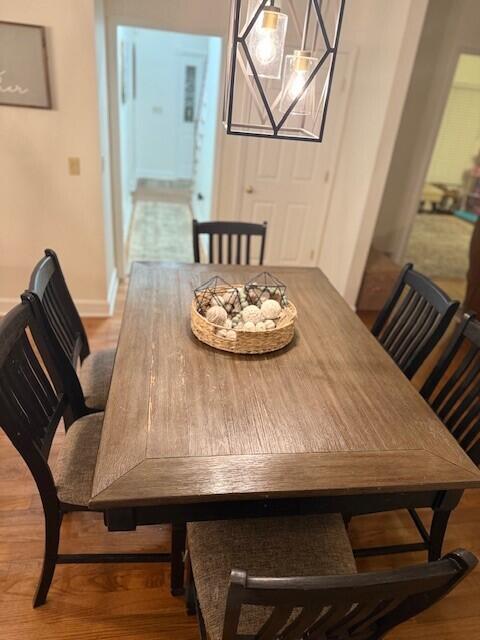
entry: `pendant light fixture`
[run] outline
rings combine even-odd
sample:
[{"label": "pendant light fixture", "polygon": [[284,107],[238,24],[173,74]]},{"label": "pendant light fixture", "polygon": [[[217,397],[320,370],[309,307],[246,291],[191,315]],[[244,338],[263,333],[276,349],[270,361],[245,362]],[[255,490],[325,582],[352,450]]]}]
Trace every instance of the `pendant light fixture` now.
[{"label": "pendant light fixture", "polygon": [[224,122],[228,134],[322,142],[344,8],[345,0],[247,0],[232,0],[230,29],[224,103]]}]

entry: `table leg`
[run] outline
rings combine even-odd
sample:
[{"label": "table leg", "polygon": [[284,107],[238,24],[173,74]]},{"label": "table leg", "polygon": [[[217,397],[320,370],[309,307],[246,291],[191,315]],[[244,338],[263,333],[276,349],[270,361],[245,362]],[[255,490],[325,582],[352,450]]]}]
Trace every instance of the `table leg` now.
[{"label": "table leg", "polygon": [[428,557],[428,561],[435,561],[441,557],[442,549],[445,535],[449,519],[452,511],[458,504],[463,494],[463,491],[447,491],[440,493],[436,504],[433,509],[434,510],[430,532],[430,539]]},{"label": "table leg", "polygon": [[171,591],[172,595],[177,596],[184,594],[184,556],[186,545],[186,522],[172,523],[172,533],[171,566]]}]

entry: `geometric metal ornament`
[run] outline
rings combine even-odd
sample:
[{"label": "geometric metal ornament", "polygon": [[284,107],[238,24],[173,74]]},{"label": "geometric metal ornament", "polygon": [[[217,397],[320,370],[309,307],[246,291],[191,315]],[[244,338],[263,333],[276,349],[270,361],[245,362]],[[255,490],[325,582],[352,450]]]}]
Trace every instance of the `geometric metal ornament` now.
[{"label": "geometric metal ornament", "polygon": [[228,134],[246,136],[321,142],[323,139],[344,10],[345,0],[231,0],[231,12],[223,110],[223,121]]}]

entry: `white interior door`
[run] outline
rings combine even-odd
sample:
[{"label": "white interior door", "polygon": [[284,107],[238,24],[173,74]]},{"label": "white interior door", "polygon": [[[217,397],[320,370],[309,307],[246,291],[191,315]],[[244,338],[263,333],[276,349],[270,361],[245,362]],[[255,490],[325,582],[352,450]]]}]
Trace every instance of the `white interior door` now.
[{"label": "white interior door", "polygon": [[268,229],[265,260],[266,264],[297,266],[311,266],[316,263],[317,253],[327,213],[332,181],[341,140],[354,56],[352,52],[338,52],[337,59],[323,143],[274,140],[255,138],[246,138],[244,144],[244,171],[239,188],[241,220],[256,222],[268,221]]}]

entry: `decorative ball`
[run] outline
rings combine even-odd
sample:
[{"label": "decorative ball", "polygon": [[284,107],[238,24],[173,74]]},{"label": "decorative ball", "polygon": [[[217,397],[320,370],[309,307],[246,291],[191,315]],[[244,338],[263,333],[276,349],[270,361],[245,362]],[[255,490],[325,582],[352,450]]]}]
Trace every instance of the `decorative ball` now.
[{"label": "decorative ball", "polygon": [[256,327],[256,331],[259,332],[266,331],[266,326],[264,322],[262,321],[261,321],[257,323],[255,329]]},{"label": "decorative ball", "polygon": [[273,300],[268,300],[263,302],[261,306],[261,312],[264,318],[265,319],[269,319],[273,320],[279,317],[281,312],[281,306],[277,301]]},{"label": "decorative ball", "polygon": [[219,329],[218,331],[217,329],[216,335],[220,337],[226,338],[228,333],[226,329]]},{"label": "decorative ball", "polygon": [[239,321],[235,327],[235,328],[237,331],[241,331],[244,330],[244,325],[243,321]]},{"label": "decorative ball", "polygon": [[232,330],[228,330],[226,334],[226,338],[229,340],[236,340],[237,336],[236,331]]},{"label": "decorative ball", "polygon": [[247,321],[243,326],[243,330],[249,332],[255,332],[256,330],[255,324],[251,321]]},{"label": "decorative ball", "polygon": [[245,323],[251,322],[254,324],[256,324],[262,320],[262,314],[259,308],[254,305],[249,305],[243,309],[242,313],[242,317]]},{"label": "decorative ball", "polygon": [[260,292],[257,290],[253,288],[250,288],[248,292],[248,298],[250,299],[251,303],[257,303],[260,297]]},{"label": "decorative ball", "polygon": [[274,329],[276,326],[275,322],[273,320],[269,319],[268,319],[264,322],[265,325],[265,329],[268,330]]},{"label": "decorative ball", "polygon": [[228,317],[224,324],[225,329],[229,330],[230,329],[231,329],[233,325],[233,321],[229,318]]},{"label": "decorative ball", "polygon": [[247,300],[245,299],[243,299],[241,303],[241,308],[244,309],[248,306],[249,306]]},{"label": "decorative ball", "polygon": [[206,313],[206,318],[208,322],[218,325],[223,326],[227,318],[227,311],[223,307],[217,306],[211,306]]},{"label": "decorative ball", "polygon": [[228,290],[223,296],[223,302],[226,306],[228,304],[233,305],[237,299],[237,294],[235,290]]}]

